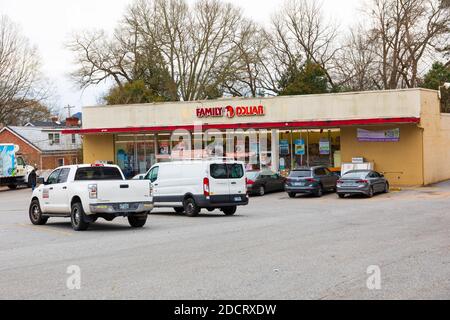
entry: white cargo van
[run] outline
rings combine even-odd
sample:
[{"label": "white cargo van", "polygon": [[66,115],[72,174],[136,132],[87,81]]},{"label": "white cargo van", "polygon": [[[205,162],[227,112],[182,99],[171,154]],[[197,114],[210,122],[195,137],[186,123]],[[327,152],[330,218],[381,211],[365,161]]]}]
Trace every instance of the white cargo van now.
[{"label": "white cargo van", "polygon": [[237,206],[248,205],[248,198],[246,190],[246,179],[244,163],[239,161],[219,159],[212,160],[190,160],[161,163],[155,164],[147,173],[144,178],[152,182],[154,207],[173,207],[177,213],[184,213],[189,216],[197,216],[202,208],[208,209],[209,212],[219,208],[225,215],[232,215],[236,212]]}]

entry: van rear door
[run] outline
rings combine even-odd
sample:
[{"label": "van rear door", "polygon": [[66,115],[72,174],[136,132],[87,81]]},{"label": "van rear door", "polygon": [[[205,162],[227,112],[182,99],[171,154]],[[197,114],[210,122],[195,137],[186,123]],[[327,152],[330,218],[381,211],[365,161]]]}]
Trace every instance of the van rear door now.
[{"label": "van rear door", "polygon": [[230,196],[230,185],[229,183],[227,165],[224,163],[212,163],[209,168],[210,174],[209,183],[211,202],[230,202],[229,194]]},{"label": "van rear door", "polygon": [[243,165],[240,163],[212,163],[210,166],[210,188],[211,202],[223,202],[227,203],[232,202],[239,202],[245,200],[238,197],[240,195],[245,196],[246,192],[245,173]]},{"label": "van rear door", "polygon": [[246,182],[245,171],[242,163],[232,163],[227,165],[229,178],[229,188],[230,196],[233,196],[232,202],[238,201],[242,201],[243,199],[239,200],[238,195],[246,195]]}]

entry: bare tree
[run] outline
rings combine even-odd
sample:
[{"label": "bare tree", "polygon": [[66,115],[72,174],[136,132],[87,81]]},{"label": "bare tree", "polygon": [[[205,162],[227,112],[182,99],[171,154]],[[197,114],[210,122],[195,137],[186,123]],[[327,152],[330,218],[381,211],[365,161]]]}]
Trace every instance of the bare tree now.
[{"label": "bare tree", "polygon": [[38,102],[43,100],[48,97],[49,92],[40,72],[40,58],[35,47],[31,46],[26,38],[21,34],[18,26],[5,16],[0,16],[0,123],[5,124],[9,124],[9,120],[14,118],[14,114],[18,114],[28,107],[30,101]]},{"label": "bare tree", "polygon": [[380,77],[378,71],[377,57],[375,53],[376,49],[373,47],[373,43],[365,33],[362,27],[360,25],[359,27],[351,31],[344,43],[344,45],[337,55],[335,61],[338,77],[339,84],[343,90],[355,91],[374,90],[380,90]]},{"label": "bare tree", "polygon": [[269,30],[266,34],[267,41],[269,45],[264,63],[266,71],[262,84],[265,89],[278,93],[279,89],[278,84],[284,73],[290,68],[298,68],[307,61],[317,64],[325,70],[328,81],[331,85],[334,85],[334,78],[332,74],[335,68],[334,59],[339,48],[336,45],[336,41],[338,29],[334,23],[327,20],[323,13],[321,1],[303,0],[287,0],[282,7],[272,18],[272,22]]},{"label": "bare tree", "polygon": [[111,78],[118,87],[137,79],[142,80],[146,83],[152,80],[146,76],[151,66],[157,66],[161,70],[167,71],[174,88],[170,88],[172,99],[191,100],[214,98],[220,96],[227,88],[227,84],[236,81],[249,87],[250,95],[257,95],[253,79],[236,76],[251,65],[249,44],[253,30],[251,23],[244,19],[240,10],[235,6],[215,0],[199,0],[190,8],[184,0],[136,0],[128,9],[120,26],[111,38],[106,37],[104,32],[86,33],[75,35],[68,47],[75,52],[77,68],[73,75],[82,87],[96,84]]},{"label": "bare tree", "polygon": [[[435,47],[449,34],[450,26],[449,8],[441,5],[441,0],[373,0],[372,10],[369,14],[372,20],[372,26],[369,34],[373,43],[374,52],[377,56],[378,64],[378,72],[381,79],[380,86],[384,89],[394,89],[400,87],[417,87],[421,74],[421,63],[424,63],[427,57],[436,53]],[[429,68],[426,63],[424,70]]]}]

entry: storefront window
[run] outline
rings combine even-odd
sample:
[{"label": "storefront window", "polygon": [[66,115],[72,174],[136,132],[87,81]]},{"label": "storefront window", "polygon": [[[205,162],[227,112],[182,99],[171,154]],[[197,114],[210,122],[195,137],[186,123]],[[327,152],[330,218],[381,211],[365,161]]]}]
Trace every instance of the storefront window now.
[{"label": "storefront window", "polygon": [[121,168],[124,173],[125,177],[130,178],[138,174],[144,173],[156,162],[155,153],[155,147],[154,135],[150,134],[141,134],[137,135],[115,135],[115,163]]},{"label": "storefront window", "polygon": [[157,151],[156,158],[157,162],[165,162],[170,161],[171,157],[170,156],[171,148],[170,150],[171,140],[171,134],[169,133],[158,133],[157,136]]},{"label": "storefront window", "polygon": [[[280,131],[274,135],[278,137],[278,150],[272,150],[272,130],[222,132],[218,131],[210,134],[203,133],[176,135],[169,133],[145,134],[119,134],[115,136],[115,161],[123,171],[127,178],[144,173],[157,162],[163,162],[175,160],[208,157],[227,157],[245,161],[247,171],[264,170],[272,169],[272,161],[278,157],[278,171],[284,175],[294,169],[306,166],[312,166],[323,165],[329,167],[339,167],[341,163],[340,154],[340,129],[295,129]],[[198,144],[199,152],[195,152],[196,143]],[[279,152],[273,156],[272,152]]]},{"label": "storefront window", "polygon": [[136,173],[135,165],[136,153],[135,147],[136,143],[134,135],[117,135],[115,138],[115,157],[116,157],[115,161],[117,165],[121,168],[126,178],[131,177]]},{"label": "storefront window", "polygon": [[336,129],[318,129],[316,130],[309,130],[308,137],[308,161],[310,166],[316,166],[321,165],[329,167],[335,167],[335,157],[340,150],[340,130]]}]

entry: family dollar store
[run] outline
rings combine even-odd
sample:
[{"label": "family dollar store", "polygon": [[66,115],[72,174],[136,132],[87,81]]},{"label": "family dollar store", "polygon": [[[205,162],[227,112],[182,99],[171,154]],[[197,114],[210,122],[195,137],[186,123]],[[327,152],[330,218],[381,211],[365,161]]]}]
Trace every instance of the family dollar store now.
[{"label": "family dollar store", "polygon": [[221,155],[225,157],[246,160],[248,170],[263,170],[268,169],[285,174],[294,169],[305,166],[323,165],[337,171],[349,166],[357,159],[385,175],[393,186],[413,186],[430,184],[450,178],[450,120],[450,114],[442,113],[437,91],[421,89],[399,90],[258,98],[226,98],[215,100],[124,105],[92,106],[83,108],[83,126],[79,129],[69,129],[62,132],[68,134],[77,133],[83,135],[83,154],[85,163],[113,163],[120,166],[127,177],[146,172],[154,163],[180,159],[180,152],[193,158]]}]

